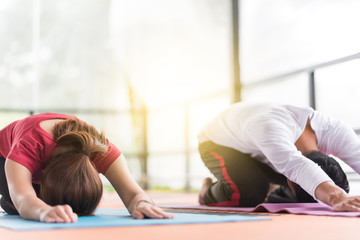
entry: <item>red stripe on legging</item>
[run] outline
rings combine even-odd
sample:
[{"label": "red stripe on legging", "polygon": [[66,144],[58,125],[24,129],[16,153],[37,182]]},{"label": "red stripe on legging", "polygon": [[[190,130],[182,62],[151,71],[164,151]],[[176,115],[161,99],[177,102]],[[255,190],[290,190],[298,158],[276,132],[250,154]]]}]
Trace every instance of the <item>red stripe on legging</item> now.
[{"label": "red stripe on legging", "polygon": [[221,167],[223,176],[225,180],[225,181],[229,183],[231,188],[233,191],[232,199],[229,201],[222,202],[216,203],[211,203],[207,205],[216,206],[237,206],[239,205],[240,193],[236,185],[231,179],[229,175],[225,166],[225,162],[222,156],[219,155],[214,152],[210,152],[219,162],[219,166]]}]

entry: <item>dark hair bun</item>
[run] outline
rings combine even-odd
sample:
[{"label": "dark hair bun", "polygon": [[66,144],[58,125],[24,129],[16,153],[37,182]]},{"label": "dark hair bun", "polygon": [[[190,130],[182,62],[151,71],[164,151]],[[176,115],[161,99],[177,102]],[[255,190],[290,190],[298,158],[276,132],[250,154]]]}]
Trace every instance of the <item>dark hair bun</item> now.
[{"label": "dark hair bun", "polygon": [[[340,165],[335,159],[329,156],[317,151],[314,151],[309,154],[306,157],[314,162],[319,165],[322,169],[334,182],[334,183],[348,193],[350,189],[346,174],[345,174]],[[316,202],[316,200],[312,197],[304,190],[298,185],[294,183],[295,194],[296,192],[296,197],[299,202]]]}]

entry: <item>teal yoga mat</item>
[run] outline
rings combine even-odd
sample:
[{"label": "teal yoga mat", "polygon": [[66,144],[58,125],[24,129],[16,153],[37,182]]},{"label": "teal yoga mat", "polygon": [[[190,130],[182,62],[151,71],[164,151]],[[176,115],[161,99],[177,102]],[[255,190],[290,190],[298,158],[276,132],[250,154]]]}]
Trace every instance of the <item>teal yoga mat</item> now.
[{"label": "teal yoga mat", "polygon": [[126,210],[104,209],[99,209],[95,212],[95,216],[79,217],[77,223],[43,223],[36,221],[27,220],[23,219],[18,216],[11,216],[3,213],[0,217],[0,227],[20,231],[39,230],[62,229],[87,228],[108,227],[135,226],[158,225],[188,224],[207,223],[233,222],[250,221],[255,221],[270,220],[270,218],[256,216],[226,215],[214,215],[198,214],[178,213],[174,213],[174,219],[133,219]]}]

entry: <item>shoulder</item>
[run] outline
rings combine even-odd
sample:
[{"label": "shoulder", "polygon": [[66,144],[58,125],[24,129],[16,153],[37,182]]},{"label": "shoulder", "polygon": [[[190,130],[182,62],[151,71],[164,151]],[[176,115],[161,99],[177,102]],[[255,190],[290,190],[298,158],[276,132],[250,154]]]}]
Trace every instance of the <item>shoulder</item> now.
[{"label": "shoulder", "polygon": [[17,121],[16,125],[21,127],[21,129],[26,129],[27,126],[36,127],[40,124],[40,122],[47,120],[58,119],[62,119],[73,118],[73,116],[64,114],[52,113],[42,113],[40,114],[32,115],[21,120]]},{"label": "shoulder", "polygon": [[99,172],[105,174],[105,173],[112,163],[121,155],[122,155],[121,151],[112,143],[107,139],[108,151],[104,155],[98,154],[93,155],[92,154],[91,159],[95,166],[98,171]]},{"label": "shoulder", "polygon": [[337,128],[342,128],[351,129],[350,125],[348,124],[344,121],[339,120],[326,115],[323,113],[318,111],[314,111],[313,117],[310,120],[311,127],[316,131],[326,131],[330,129]]}]

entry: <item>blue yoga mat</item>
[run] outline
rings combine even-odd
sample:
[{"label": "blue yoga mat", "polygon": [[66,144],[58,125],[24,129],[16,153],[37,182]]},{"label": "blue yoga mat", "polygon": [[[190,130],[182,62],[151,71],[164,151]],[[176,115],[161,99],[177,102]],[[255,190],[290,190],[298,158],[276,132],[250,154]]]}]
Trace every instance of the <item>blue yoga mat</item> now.
[{"label": "blue yoga mat", "polygon": [[95,212],[95,216],[79,217],[77,222],[73,223],[43,223],[36,221],[22,219],[18,216],[4,214],[0,216],[0,227],[9,229],[22,231],[25,230],[39,230],[62,229],[87,228],[106,227],[135,226],[158,225],[188,224],[203,223],[237,222],[246,221],[270,220],[268,218],[256,216],[228,215],[214,215],[198,214],[178,213],[174,213],[174,219],[133,219],[126,210],[104,209],[99,209]]}]

